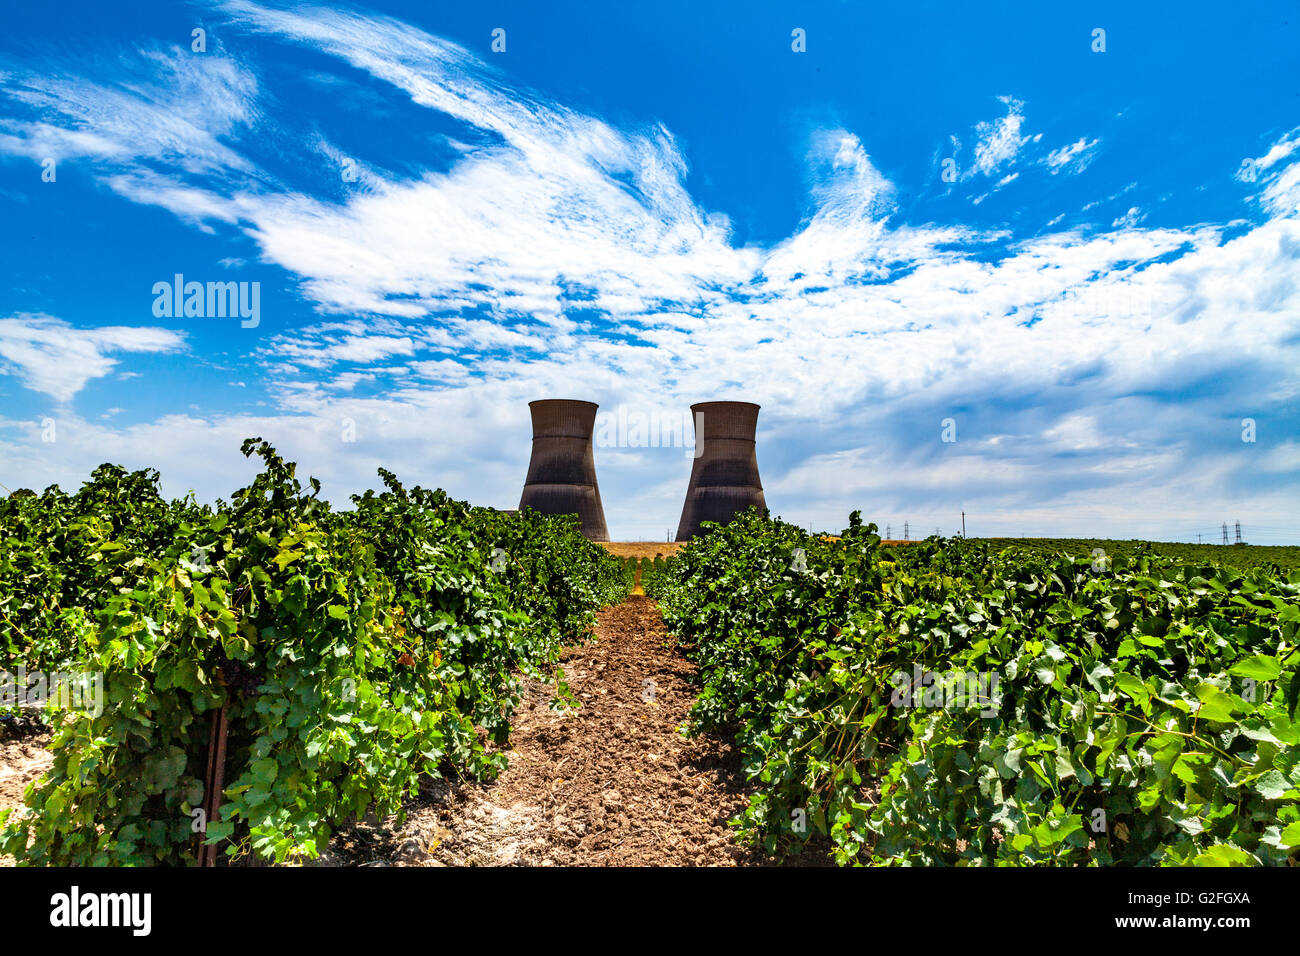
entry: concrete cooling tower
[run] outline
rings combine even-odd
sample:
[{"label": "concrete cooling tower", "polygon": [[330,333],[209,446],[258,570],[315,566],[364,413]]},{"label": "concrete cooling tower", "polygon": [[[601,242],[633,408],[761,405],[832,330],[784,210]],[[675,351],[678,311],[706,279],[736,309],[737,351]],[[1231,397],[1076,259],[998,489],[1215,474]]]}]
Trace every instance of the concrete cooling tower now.
[{"label": "concrete cooling tower", "polygon": [[696,431],[697,452],[675,540],[685,541],[697,534],[703,521],[726,523],[739,512],[752,505],[762,509],[766,506],[757,466],[755,444],[756,425],[760,406],[745,402],[708,402],[692,405]]},{"label": "concrete cooling tower", "polygon": [[575,514],[579,516],[583,535],[591,541],[608,541],[608,534],[595,472],[592,441],[597,405],[589,402],[570,400],[537,400],[529,403],[533,429],[532,451],[519,508],[529,507],[545,514]]}]

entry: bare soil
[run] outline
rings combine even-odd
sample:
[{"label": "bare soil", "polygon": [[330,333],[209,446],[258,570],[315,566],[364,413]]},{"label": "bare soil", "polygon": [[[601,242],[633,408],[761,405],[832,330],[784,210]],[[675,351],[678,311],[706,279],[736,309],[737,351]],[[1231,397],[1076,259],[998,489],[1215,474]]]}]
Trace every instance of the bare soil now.
[{"label": "bare soil", "polygon": [[733,745],[718,737],[685,738],[678,732],[697,693],[692,681],[695,668],[676,649],[652,600],[637,595],[599,613],[594,642],[569,649],[562,660],[565,677],[582,707],[566,716],[548,707],[554,687],[532,681],[513,724],[508,768],[491,783],[431,781],[407,808],[407,821],[356,826],[337,835],[320,862],[326,865],[536,865],[547,866],[664,865],[726,866],[763,864],[763,859],[737,845],[727,821],[746,805],[748,792]]},{"label": "bare soil", "polygon": [[[29,784],[47,771],[53,762],[52,754],[46,749],[50,741],[50,733],[41,728],[35,733],[31,727],[5,728],[0,721],[0,810],[22,806],[24,792]],[[13,866],[15,862],[11,856],[0,855],[0,867]]]}]

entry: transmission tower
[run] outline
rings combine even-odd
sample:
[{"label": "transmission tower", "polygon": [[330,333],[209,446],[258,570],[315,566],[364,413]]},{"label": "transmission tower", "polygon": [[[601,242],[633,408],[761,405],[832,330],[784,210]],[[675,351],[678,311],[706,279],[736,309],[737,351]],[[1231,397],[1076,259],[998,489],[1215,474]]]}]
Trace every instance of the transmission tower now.
[{"label": "transmission tower", "polygon": [[[910,540],[909,524],[905,520],[904,527],[904,540]],[[1226,536],[1226,530],[1225,533]]]},{"label": "transmission tower", "polygon": [[887,523],[885,539],[888,540],[892,540],[892,526]]},{"label": "transmission tower", "polygon": [[1235,522],[1235,544],[1242,544],[1241,525],[1239,520]]},{"label": "transmission tower", "polygon": [[1228,538],[1228,533],[1226,521],[1222,523],[1222,544],[1226,546],[1229,543]]}]

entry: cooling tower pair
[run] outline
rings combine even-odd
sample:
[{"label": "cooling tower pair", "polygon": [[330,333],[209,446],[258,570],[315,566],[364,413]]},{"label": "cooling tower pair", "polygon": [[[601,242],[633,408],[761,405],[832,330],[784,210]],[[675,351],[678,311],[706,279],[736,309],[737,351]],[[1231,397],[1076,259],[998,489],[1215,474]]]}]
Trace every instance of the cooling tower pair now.
[{"label": "cooling tower pair", "polygon": [[[533,431],[532,453],[520,505],[548,514],[578,514],[583,534],[592,541],[609,541],[596,478],[592,442],[597,404],[570,400],[541,400],[530,402]],[[757,468],[755,438],[759,405],[742,402],[705,402],[692,406],[697,446],[688,489],[676,537],[679,542],[692,538],[699,530],[701,521],[727,522],[740,511],[752,505],[765,509],[765,501]]]}]

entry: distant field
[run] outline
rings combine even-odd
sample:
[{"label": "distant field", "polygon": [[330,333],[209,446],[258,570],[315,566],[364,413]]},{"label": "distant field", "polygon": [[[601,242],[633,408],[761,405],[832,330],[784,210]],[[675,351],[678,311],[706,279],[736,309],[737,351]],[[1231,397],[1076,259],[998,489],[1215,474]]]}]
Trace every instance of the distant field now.
[{"label": "distant field", "polygon": [[1157,554],[1185,561],[1245,568],[1274,564],[1287,569],[1300,568],[1300,546],[1195,544],[1130,540],[1051,538],[980,538],[996,547],[1016,547],[1038,552],[1068,553],[1078,555],[1091,555],[1094,549],[1100,548],[1110,555],[1130,555],[1145,549]]},{"label": "distant field", "polygon": [[[1067,553],[1080,556],[1091,556],[1096,547],[1113,556],[1130,555],[1145,549],[1153,553],[1186,561],[1246,568],[1275,564],[1286,569],[1300,569],[1300,546],[1192,544],[1135,540],[1056,538],[971,538],[986,542],[998,548],[1011,547],[1042,553]],[[602,545],[613,554],[622,558],[672,557],[684,546],[684,542],[606,542]],[[882,541],[887,547],[917,543],[899,539]],[[826,536],[827,540],[834,540],[836,536]]]},{"label": "distant field", "polygon": [[[982,541],[998,548],[1019,548],[1038,553],[1065,553],[1089,557],[1098,547],[1111,556],[1130,555],[1146,550],[1152,553],[1185,561],[1241,568],[1264,566],[1274,564],[1285,569],[1300,569],[1300,545],[1239,545],[1195,544],[1138,540],[1054,538],[975,538],[971,541]],[[884,546],[913,545],[917,540],[890,539],[881,541]]]},{"label": "distant field", "polygon": [[657,556],[669,557],[674,555],[684,546],[684,542],[655,542],[602,542],[601,544],[614,555],[621,558],[653,558]]}]

